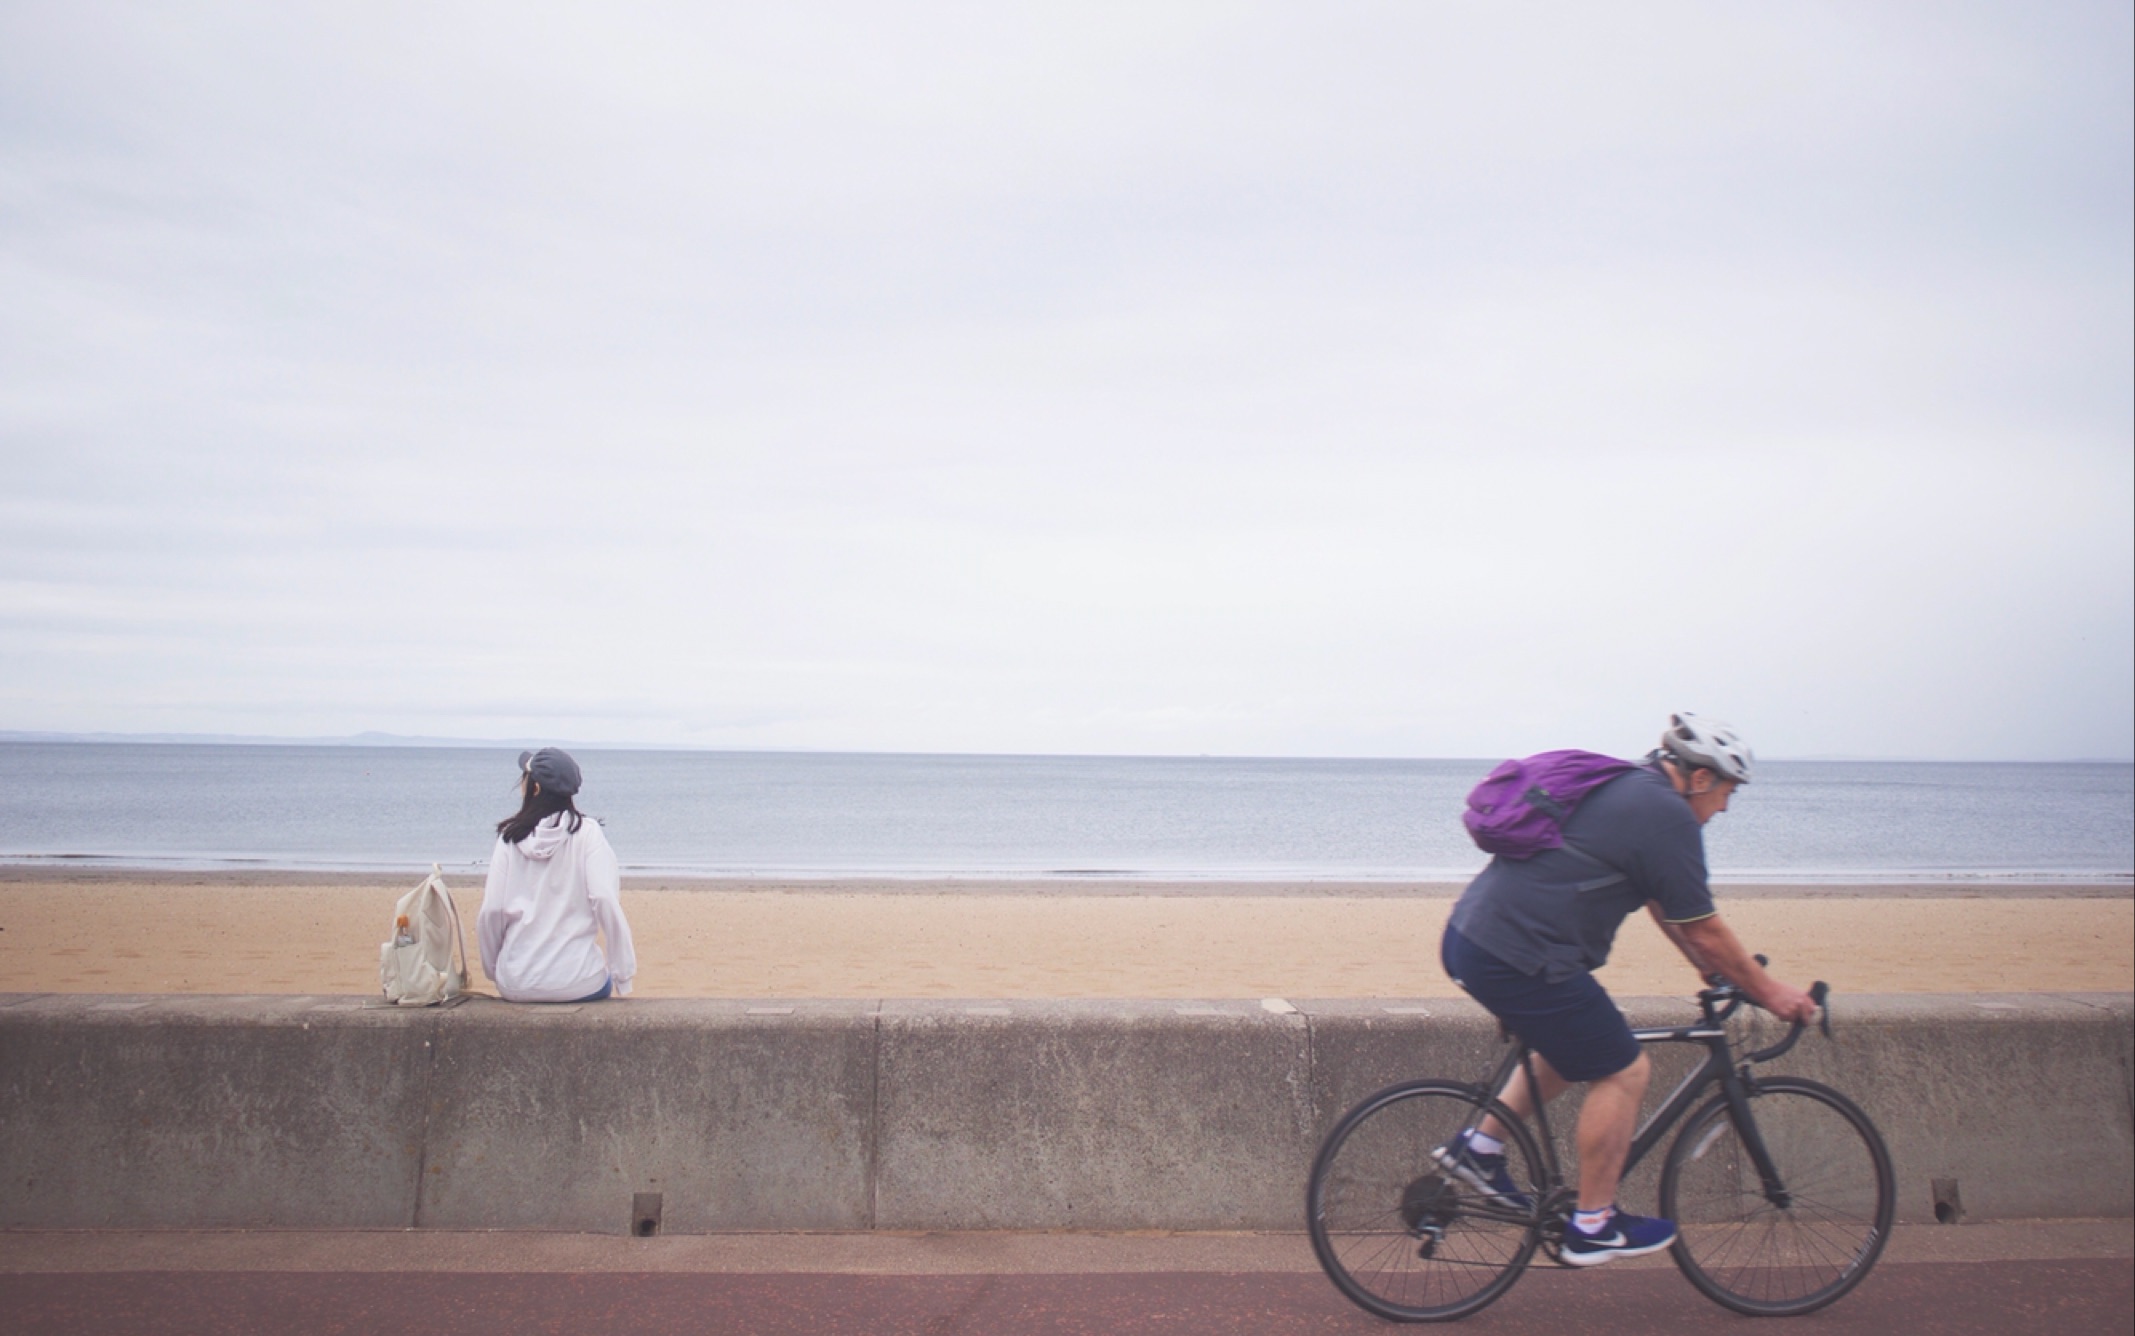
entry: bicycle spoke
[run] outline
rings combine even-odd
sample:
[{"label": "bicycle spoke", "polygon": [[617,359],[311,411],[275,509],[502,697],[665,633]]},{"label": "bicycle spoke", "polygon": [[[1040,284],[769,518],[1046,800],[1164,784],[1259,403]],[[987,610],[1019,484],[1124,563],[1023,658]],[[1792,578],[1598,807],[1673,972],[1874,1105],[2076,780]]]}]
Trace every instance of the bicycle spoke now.
[{"label": "bicycle spoke", "polygon": [[[1343,1119],[1322,1149],[1313,1170],[1308,1221],[1323,1267],[1348,1297],[1379,1316],[1407,1319],[1458,1316],[1487,1304],[1513,1282],[1535,1246],[1531,1216],[1445,1172],[1435,1153],[1480,1116],[1476,1097],[1464,1088],[1424,1082],[1383,1091]],[[1511,1149],[1515,1181],[1531,1192],[1536,1157],[1517,1135]]]},{"label": "bicycle spoke", "polygon": [[1855,1285],[1881,1252],[1893,1210],[1888,1160],[1873,1130],[1843,1097],[1811,1082],[1775,1077],[1754,1094],[1750,1103],[1763,1142],[1782,1183],[1784,1207],[1770,1199],[1725,1105],[1715,1102],[1696,1114],[1672,1151],[1663,1179],[1663,1203],[1682,1231],[1675,1257],[1686,1275],[1711,1297],[1742,1312],[1803,1313],[1830,1301]]}]

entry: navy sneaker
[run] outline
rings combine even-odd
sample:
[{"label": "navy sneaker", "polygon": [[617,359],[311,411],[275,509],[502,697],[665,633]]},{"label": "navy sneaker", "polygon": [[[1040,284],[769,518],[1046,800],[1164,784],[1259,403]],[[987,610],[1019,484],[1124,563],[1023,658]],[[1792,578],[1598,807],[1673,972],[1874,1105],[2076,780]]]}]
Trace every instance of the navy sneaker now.
[{"label": "navy sneaker", "polygon": [[1485,1154],[1475,1151],[1465,1134],[1431,1152],[1433,1160],[1449,1174],[1485,1196],[1519,1210],[1529,1210],[1533,1199],[1518,1190],[1507,1169],[1507,1158],[1502,1154]]},{"label": "navy sneaker", "polygon": [[1677,1231],[1673,1222],[1663,1219],[1636,1216],[1617,1209],[1596,1234],[1586,1234],[1572,1221],[1566,1221],[1561,1256],[1565,1264],[1581,1267],[1598,1265],[1619,1257],[1638,1257],[1661,1251],[1674,1243]]}]

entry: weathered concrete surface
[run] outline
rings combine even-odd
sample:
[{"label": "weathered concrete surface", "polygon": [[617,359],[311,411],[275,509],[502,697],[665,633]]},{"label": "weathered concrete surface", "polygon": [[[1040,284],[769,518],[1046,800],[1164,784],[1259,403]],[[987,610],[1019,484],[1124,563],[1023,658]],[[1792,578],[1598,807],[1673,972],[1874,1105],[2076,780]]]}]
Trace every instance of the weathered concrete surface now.
[{"label": "weathered concrete surface", "polygon": [[884,1006],[876,1223],[881,1228],[1222,1228],[1238,1221],[1285,1220],[1298,1214],[1297,1164],[1305,1162],[1317,1134],[1311,1106],[1308,1031],[1304,1017],[1235,1002],[1201,1008],[1154,1002],[1026,1003],[919,1003]]},{"label": "weathered concrete surface", "polygon": [[[0,997],[0,1226],[490,1227],[624,1233],[635,1193],[661,1193],[665,1233],[750,1229],[1297,1229],[1310,1154],[1343,1110],[1373,1089],[1414,1075],[1481,1079],[1500,1052],[1494,1024],[1466,1001],[1298,1003],[1294,1012],[1247,1003],[647,1002],[530,1009],[483,1001],[437,1011],[362,1010],[357,999]],[[2127,995],[1841,998],[1835,1044],[1813,1035],[1773,1069],[1825,1080],[1862,1102],[1892,1145],[1903,1221],[1933,1219],[1932,1180],[1954,1178],[1973,1218],[2130,1214],[2135,1198],[2135,1089],[2129,1076],[2135,1003]],[[1699,1053],[1685,1048],[1656,1053],[1655,1103]],[[1633,1000],[1633,1020],[1658,1025],[1686,1018],[1681,1001]],[[1665,1144],[1625,1186],[1627,1203],[1648,1203]],[[1577,1114],[1568,1100],[1554,1121],[1568,1131]]]},{"label": "weathered concrete surface", "polygon": [[1897,1167],[1900,1220],[1934,1220],[1933,1180],[1956,1179],[1966,1212],[1984,1218],[2129,1215],[2135,1187],[2135,1105],[2131,1105],[2129,1046],[2135,1008],[2125,996],[2027,994],[1956,999],[1896,996],[1842,998],[1838,1003],[1836,1043],[1808,1039],[1770,1069],[1820,1080],[1854,1097],[1882,1132]]},{"label": "weathered concrete surface", "polygon": [[412,1221],[423,1142],[424,1093],[432,1071],[427,1051],[437,1018],[353,1010],[354,1002],[299,997],[108,999],[55,997],[25,999],[0,1014],[0,1226],[404,1226]]},{"label": "weathered concrete surface", "polygon": [[415,1225],[454,1228],[542,1228],[568,1221],[576,1228],[628,1231],[635,1194],[660,1193],[663,1230],[692,1234],[727,1229],[848,1229],[868,1227],[875,1069],[874,1004],[809,1002],[763,1004],[647,1001],[606,1008],[515,1007],[478,1003],[441,1018],[430,1091],[425,1163]]},{"label": "weathered concrete surface", "polygon": [[1369,1094],[1394,1083],[1429,1076],[1468,1082],[1481,1082],[1504,1056],[1504,1045],[1496,1020],[1469,999],[1432,999],[1422,1002],[1316,1001],[1300,1003],[1313,1029],[1315,1123],[1322,1133],[1333,1127],[1343,1113]]}]

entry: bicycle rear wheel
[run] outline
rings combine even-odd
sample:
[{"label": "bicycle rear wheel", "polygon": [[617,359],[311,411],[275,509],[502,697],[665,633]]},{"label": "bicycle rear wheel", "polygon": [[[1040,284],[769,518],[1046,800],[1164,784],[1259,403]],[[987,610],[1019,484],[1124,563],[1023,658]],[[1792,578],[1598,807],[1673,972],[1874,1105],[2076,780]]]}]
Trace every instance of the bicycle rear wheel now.
[{"label": "bicycle rear wheel", "polygon": [[1869,1273],[1889,1237],[1895,1206],[1894,1172],[1884,1142],[1865,1114],[1844,1095],[1813,1081],[1779,1076],[1759,1081],[1748,1099],[1750,1116],[1780,1178],[1780,1194],[1767,1193],[1723,1094],[1693,1113],[1669,1151],[1660,1186],[1661,1212],[1679,1226],[1673,1259],[1695,1287],[1722,1305],[1748,1315],[1795,1315],[1813,1311],[1844,1295]]},{"label": "bicycle rear wheel", "polygon": [[1475,1312],[1500,1296],[1515,1282],[1538,1243],[1533,1205],[1504,1199],[1458,1178],[1440,1165],[1433,1153],[1491,1112],[1507,1125],[1507,1171],[1529,1204],[1542,1196],[1540,1163],[1530,1134],[1500,1105],[1475,1088],[1453,1082],[1417,1081],[1383,1089],[1351,1110],[1329,1134],[1316,1156],[1308,1186],[1308,1230],[1322,1267],[1345,1296],[1377,1316],[1397,1321],[1451,1320]]}]

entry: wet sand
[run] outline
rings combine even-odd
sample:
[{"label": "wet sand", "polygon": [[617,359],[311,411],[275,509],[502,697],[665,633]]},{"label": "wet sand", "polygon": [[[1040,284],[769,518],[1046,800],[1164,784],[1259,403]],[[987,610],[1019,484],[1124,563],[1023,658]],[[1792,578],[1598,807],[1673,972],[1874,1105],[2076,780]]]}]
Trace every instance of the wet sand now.
[{"label": "wet sand", "polygon": [[[690,882],[650,879],[625,886],[624,902],[640,954],[639,997],[1309,998],[1445,996],[1455,991],[1436,963],[1437,940],[1457,886],[1073,882]],[[370,994],[393,902],[415,878],[363,874],[201,873],[18,868],[0,869],[0,992]],[[1790,981],[1829,980],[1842,994],[2135,990],[2135,901],[2127,884],[2056,887],[1934,883],[1924,885],[1724,887],[1717,892],[1727,920]],[[1688,968],[1642,916],[1627,921],[1602,979],[1621,996],[1688,994],[1697,985]],[[471,954],[480,876],[447,876],[466,923]]]}]

